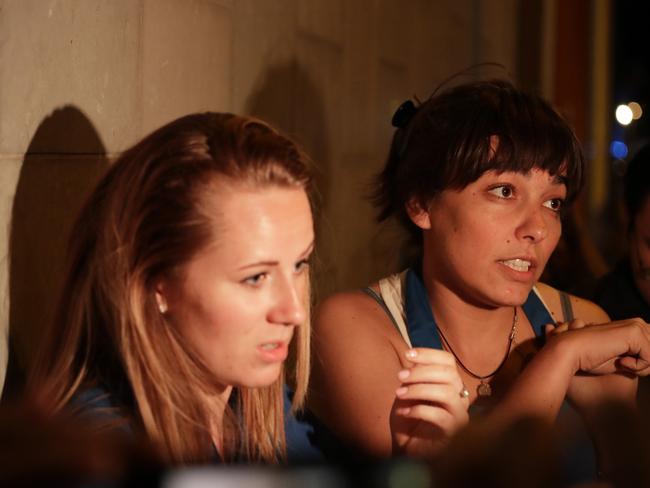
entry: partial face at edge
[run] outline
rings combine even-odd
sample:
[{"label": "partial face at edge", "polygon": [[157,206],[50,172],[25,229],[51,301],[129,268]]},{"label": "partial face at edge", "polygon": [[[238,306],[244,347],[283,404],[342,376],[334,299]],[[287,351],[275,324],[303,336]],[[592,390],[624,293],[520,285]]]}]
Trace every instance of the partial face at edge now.
[{"label": "partial face at edge", "polygon": [[561,235],[560,208],[566,196],[566,188],[561,179],[537,168],[528,173],[488,171],[477,180],[461,190],[446,190],[432,200],[428,210],[417,210],[415,206],[408,209],[411,219],[424,231],[424,264],[436,284],[445,288],[467,301],[488,307],[523,304],[532,287],[539,278]]},{"label": "partial face at edge", "polygon": [[633,226],[633,230],[630,237],[630,249],[631,263],[635,284],[645,301],[650,305],[650,197],[647,197],[643,205],[640,210],[634,218]]},{"label": "partial face at edge", "polygon": [[280,374],[295,328],[304,324],[307,319],[309,274],[308,261],[313,248],[314,235],[310,205],[304,189],[272,187],[253,189],[244,186],[223,184],[206,199],[206,208],[214,209],[215,227],[218,237],[182,268],[175,279],[170,278],[160,283],[158,297],[167,303],[166,317],[180,332],[212,372],[216,382],[224,386],[258,387],[272,384]]}]

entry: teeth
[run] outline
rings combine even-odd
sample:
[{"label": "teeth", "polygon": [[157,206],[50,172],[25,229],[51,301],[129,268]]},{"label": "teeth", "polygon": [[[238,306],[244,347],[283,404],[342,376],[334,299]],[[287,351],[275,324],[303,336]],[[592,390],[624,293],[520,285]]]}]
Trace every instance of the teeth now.
[{"label": "teeth", "polygon": [[266,344],[262,344],[261,348],[265,350],[271,350],[276,349],[280,346],[279,345],[278,343],[264,343]]},{"label": "teeth", "polygon": [[522,272],[527,272],[532,264],[528,261],[517,258],[517,259],[508,260],[502,261],[502,263],[514,270]]}]

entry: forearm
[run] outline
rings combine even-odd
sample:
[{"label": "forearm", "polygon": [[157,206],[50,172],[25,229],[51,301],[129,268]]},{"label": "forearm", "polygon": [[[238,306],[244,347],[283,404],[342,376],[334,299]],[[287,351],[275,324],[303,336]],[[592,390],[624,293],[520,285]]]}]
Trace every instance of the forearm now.
[{"label": "forearm", "polygon": [[575,362],[568,348],[560,341],[549,341],[534,357],[513,383],[504,397],[489,415],[499,424],[508,423],[520,417],[536,417],[550,423],[554,421],[567,393],[571,381],[575,373]]}]

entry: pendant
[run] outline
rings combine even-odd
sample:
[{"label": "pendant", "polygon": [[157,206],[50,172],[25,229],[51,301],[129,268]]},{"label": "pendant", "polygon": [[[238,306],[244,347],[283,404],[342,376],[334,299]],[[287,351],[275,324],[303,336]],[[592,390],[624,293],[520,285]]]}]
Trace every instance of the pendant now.
[{"label": "pendant", "polygon": [[485,382],[481,382],[477,388],[477,390],[478,396],[483,397],[488,397],[492,395],[492,390],[490,384]]}]

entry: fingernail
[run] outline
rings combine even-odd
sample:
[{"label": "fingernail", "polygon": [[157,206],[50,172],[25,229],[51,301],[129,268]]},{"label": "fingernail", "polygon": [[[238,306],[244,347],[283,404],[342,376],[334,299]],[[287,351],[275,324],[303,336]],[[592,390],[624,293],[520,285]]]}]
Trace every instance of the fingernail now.
[{"label": "fingernail", "polygon": [[405,394],[408,390],[408,388],[406,387],[401,387],[396,390],[396,394],[397,396],[401,396]]},{"label": "fingernail", "polygon": [[398,373],[398,378],[402,380],[403,380],[409,377],[410,375],[410,370],[406,369],[402,370]]},{"label": "fingernail", "polygon": [[410,412],[411,408],[409,407],[401,407],[403,408],[398,408],[395,410],[397,414],[402,415],[408,415]]},{"label": "fingernail", "polygon": [[411,349],[406,352],[406,357],[409,358],[415,358],[417,355],[417,351],[413,349]]}]

